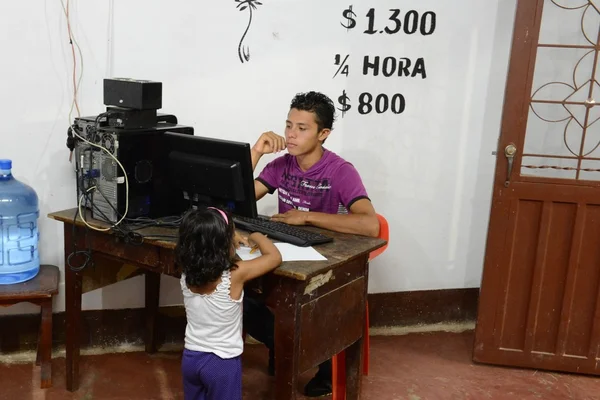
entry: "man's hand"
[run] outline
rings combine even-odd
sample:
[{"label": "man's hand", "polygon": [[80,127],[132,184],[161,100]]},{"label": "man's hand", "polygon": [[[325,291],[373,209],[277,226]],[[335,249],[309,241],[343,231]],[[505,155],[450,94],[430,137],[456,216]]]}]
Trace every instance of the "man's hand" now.
[{"label": "man's hand", "polygon": [[304,211],[300,211],[295,209],[292,209],[283,214],[276,214],[271,217],[271,220],[285,223],[291,225],[306,225],[307,223],[309,213]]},{"label": "man's hand", "polygon": [[236,230],[234,236],[234,244],[237,250],[242,244],[246,246],[246,247],[250,247],[248,237],[241,234]]},{"label": "man's hand", "polygon": [[279,152],[286,149],[286,145],[285,138],[271,131],[262,134],[252,148],[252,150],[261,155]]}]

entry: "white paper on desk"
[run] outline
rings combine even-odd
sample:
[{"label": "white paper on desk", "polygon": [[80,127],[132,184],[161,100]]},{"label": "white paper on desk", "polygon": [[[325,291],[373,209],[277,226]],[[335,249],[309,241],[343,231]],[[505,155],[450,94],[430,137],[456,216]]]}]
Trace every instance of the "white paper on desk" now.
[{"label": "white paper on desk", "polygon": [[[273,243],[279,250],[282,256],[282,261],[326,261],[327,259],[312,247],[301,247],[286,243]],[[251,248],[242,246],[237,251],[238,256],[243,260],[252,260],[262,255],[258,249],[254,254],[250,254]]]}]

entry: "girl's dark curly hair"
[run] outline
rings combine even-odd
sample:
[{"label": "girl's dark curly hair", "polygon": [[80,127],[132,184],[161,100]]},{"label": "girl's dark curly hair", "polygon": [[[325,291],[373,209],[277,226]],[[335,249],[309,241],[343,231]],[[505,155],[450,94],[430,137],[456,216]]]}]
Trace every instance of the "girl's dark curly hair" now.
[{"label": "girl's dark curly hair", "polygon": [[225,270],[234,270],[236,266],[233,262],[233,242],[234,226],[231,218],[227,213],[229,224],[216,209],[210,209],[191,210],[184,217],[179,229],[179,236],[175,251],[176,262],[180,265],[186,278],[186,285],[191,286],[200,286],[217,280]]}]

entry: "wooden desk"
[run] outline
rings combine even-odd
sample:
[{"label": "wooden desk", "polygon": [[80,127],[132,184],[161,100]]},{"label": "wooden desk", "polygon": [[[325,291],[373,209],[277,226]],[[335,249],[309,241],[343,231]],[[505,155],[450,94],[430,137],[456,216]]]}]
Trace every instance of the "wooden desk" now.
[{"label": "wooden desk", "polygon": [[[262,278],[262,291],[268,306],[275,311],[275,341],[276,399],[287,400],[296,398],[298,375],[346,349],[347,380],[347,400],[359,399],[361,383],[361,362],[368,278],[368,253],[386,244],[384,240],[326,231],[334,238],[334,242],[318,246],[318,250],[326,257],[328,261],[308,262],[285,262],[276,270]],[[74,222],[75,208],[49,214],[50,218],[64,222],[65,261],[71,253],[73,242],[80,249],[90,248],[93,253],[138,266],[145,270],[145,292],[147,336],[145,344],[147,353],[156,351],[155,335],[161,273],[176,277],[180,276],[174,261],[174,240],[146,240],[140,245],[127,244],[111,233],[91,230],[84,234],[84,225],[79,219]],[[79,385],[80,325],[81,313],[82,278],[86,271],[75,271],[65,265],[67,330],[66,335],[66,368],[67,390],[76,391]],[[173,230],[148,228],[138,232],[148,235],[173,234]],[[107,227],[104,223],[87,219],[90,224],[99,227]]]}]

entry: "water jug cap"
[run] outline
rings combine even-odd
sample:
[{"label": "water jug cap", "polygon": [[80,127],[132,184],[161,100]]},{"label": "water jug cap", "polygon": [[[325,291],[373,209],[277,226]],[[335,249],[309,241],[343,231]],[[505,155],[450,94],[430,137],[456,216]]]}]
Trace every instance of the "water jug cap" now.
[{"label": "water jug cap", "polygon": [[0,170],[8,170],[12,169],[12,161],[7,159],[0,159]]}]

